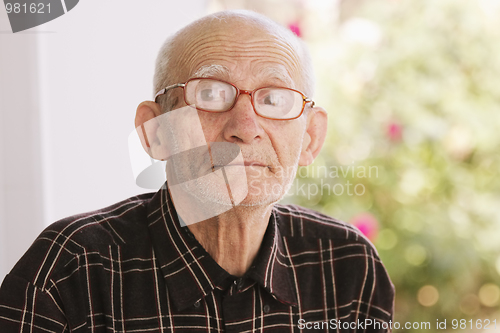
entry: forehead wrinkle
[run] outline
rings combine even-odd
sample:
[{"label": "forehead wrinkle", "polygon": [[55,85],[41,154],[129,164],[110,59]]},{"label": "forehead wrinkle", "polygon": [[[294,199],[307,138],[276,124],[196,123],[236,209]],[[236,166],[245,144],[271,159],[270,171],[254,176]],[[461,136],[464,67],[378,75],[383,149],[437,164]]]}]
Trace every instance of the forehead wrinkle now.
[{"label": "forehead wrinkle", "polygon": [[291,63],[300,64],[300,61],[298,55],[292,47],[283,43],[278,43],[280,40],[269,40],[247,41],[243,41],[236,43],[232,40],[228,39],[226,40],[214,37],[215,38],[209,38],[186,46],[179,57],[189,61],[193,58],[198,56],[201,51],[208,52],[218,47],[227,53],[233,53],[239,55],[244,56],[253,52],[270,52],[274,49],[277,54],[281,51],[284,54],[279,54],[288,59]]},{"label": "forehead wrinkle", "polygon": [[263,57],[277,61],[285,65],[287,70],[295,72],[293,77],[300,77],[300,62],[297,52],[287,43],[281,39],[277,38],[260,39],[256,41],[240,40],[236,42],[231,38],[224,35],[216,34],[205,37],[201,36],[192,40],[185,44],[178,57],[178,61],[182,61],[187,66],[191,73],[209,56],[231,60],[237,57],[242,58]]},{"label": "forehead wrinkle", "polygon": [[190,59],[191,64],[188,63],[188,68],[202,68],[207,59],[214,58],[218,60],[224,60],[232,63],[237,58],[240,60],[250,60],[253,62],[273,62],[283,66],[289,77],[285,79],[282,71],[275,70],[274,76],[289,84],[294,82],[290,78],[295,78],[300,78],[300,69],[289,60],[276,53],[267,53],[263,58],[261,52],[247,52],[243,55],[239,54],[232,56],[234,52],[229,52],[217,51],[219,52],[210,51],[208,52],[201,52],[198,57]]}]

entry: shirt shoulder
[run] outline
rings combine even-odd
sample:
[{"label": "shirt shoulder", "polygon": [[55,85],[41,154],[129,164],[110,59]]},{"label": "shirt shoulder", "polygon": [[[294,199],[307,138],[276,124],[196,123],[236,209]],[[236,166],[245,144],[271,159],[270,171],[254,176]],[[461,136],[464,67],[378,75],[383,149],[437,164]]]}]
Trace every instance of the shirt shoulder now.
[{"label": "shirt shoulder", "polygon": [[[294,275],[299,286],[297,290],[308,290],[307,294],[299,294],[303,303],[309,298],[309,303],[314,305],[321,296],[333,298],[338,317],[348,321],[349,316],[355,313],[357,318],[363,317],[388,322],[392,319],[394,296],[394,287],[386,270],[373,244],[354,226],[313,210],[294,205],[276,205],[274,209],[281,236],[285,245],[283,250],[287,255],[290,266],[294,268]],[[310,321],[322,320],[314,318]],[[357,321],[354,317],[351,321]]]},{"label": "shirt shoulder", "polygon": [[28,250],[12,269],[11,274],[30,282],[40,288],[45,289],[49,279],[55,278],[63,274],[69,274],[68,271],[78,269],[87,261],[93,260],[96,262],[109,261],[110,252],[122,251],[127,248],[126,244],[133,244],[140,238],[144,244],[144,239],[149,239],[147,224],[147,205],[154,193],[148,193],[126,199],[110,206],[97,210],[64,218],[48,226],[35,240]]},{"label": "shirt shoulder", "polygon": [[93,246],[119,244],[127,243],[127,239],[134,236],[138,229],[144,229],[147,225],[147,212],[146,205],[155,193],[147,193],[132,197],[101,209],[71,216],[60,220],[52,224],[42,232],[41,237],[48,239],[54,240],[63,238],[67,242],[75,243],[79,245],[88,246]]}]

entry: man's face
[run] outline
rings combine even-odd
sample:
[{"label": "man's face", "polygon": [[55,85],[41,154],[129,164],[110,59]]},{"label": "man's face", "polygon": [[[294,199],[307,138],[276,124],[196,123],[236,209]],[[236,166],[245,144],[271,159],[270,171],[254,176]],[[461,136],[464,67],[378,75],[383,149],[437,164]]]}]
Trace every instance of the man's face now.
[{"label": "man's face", "polygon": [[[273,120],[262,118],[255,113],[249,95],[241,95],[232,110],[220,113],[198,111],[200,122],[207,142],[228,142],[238,144],[244,157],[248,188],[248,194],[241,205],[263,205],[273,203],[281,199],[293,181],[300,158],[306,125],[306,114],[295,120]],[[297,55],[289,43],[284,40],[255,27],[232,21],[219,29],[199,30],[194,40],[188,40],[177,57],[187,69],[185,79],[200,75],[233,83],[240,89],[249,90],[271,86],[301,89],[297,84],[300,80],[300,63]],[[185,106],[184,101],[176,107]]]}]

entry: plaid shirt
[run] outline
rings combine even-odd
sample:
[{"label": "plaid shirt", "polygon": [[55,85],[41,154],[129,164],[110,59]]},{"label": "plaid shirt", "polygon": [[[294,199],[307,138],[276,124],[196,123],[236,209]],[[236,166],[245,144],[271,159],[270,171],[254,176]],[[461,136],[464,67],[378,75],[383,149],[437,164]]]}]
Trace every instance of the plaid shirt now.
[{"label": "plaid shirt", "polygon": [[[186,228],[181,227],[167,191],[163,189],[156,194],[146,194],[131,198],[99,211],[71,217],[55,223],[44,231],[5,279],[0,290],[0,332],[215,332],[297,332],[311,327],[323,332],[390,332],[363,324],[370,321],[388,323],[392,318],[394,288],[373,246],[353,227],[324,215],[296,206],[275,205],[260,251],[253,265],[242,279],[231,276],[216,263]],[[351,328],[347,329],[344,322],[349,323]]]}]

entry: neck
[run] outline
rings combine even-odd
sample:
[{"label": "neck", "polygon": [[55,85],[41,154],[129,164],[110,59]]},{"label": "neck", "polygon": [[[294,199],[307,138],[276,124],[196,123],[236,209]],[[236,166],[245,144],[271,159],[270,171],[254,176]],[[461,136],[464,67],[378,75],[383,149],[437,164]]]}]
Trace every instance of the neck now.
[{"label": "neck", "polygon": [[272,209],[272,205],[269,206],[247,207],[238,206],[216,217],[194,224],[188,225],[189,229],[204,248],[220,266],[232,275],[240,277],[249,269],[259,250],[267,227]]}]

